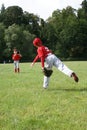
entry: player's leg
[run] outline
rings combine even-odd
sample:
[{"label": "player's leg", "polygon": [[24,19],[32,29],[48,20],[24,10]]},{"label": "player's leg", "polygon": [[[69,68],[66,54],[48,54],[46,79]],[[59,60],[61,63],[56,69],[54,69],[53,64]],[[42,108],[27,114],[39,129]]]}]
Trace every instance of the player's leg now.
[{"label": "player's leg", "polygon": [[20,70],[19,65],[19,61],[17,61],[17,71],[19,74]]},{"label": "player's leg", "polygon": [[[45,67],[48,69],[52,69],[53,65],[53,62],[51,54],[50,56],[48,56],[45,60]],[[43,87],[46,88],[49,86],[50,77],[44,76]]]},{"label": "player's leg", "polygon": [[48,87],[49,83],[50,77],[44,76],[43,87],[46,88]]},{"label": "player's leg", "polygon": [[59,70],[70,77],[73,77],[76,82],[78,82],[79,79],[78,78],[76,74],[70,69],[59,59],[54,55],[54,65],[57,69],[58,67],[58,71]]},{"label": "player's leg", "polygon": [[16,61],[14,61],[14,72],[16,73],[17,72],[17,68]]}]

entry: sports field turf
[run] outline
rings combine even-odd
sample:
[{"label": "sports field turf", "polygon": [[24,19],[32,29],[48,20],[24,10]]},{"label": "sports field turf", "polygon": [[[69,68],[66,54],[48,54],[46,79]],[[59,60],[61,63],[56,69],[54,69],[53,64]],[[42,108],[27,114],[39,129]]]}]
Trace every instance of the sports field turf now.
[{"label": "sports field turf", "polygon": [[13,70],[13,63],[7,64],[0,64],[0,130],[87,130],[87,61],[72,61],[68,62],[64,62],[68,67],[76,72],[79,78],[79,83],[75,83],[73,79],[67,76],[60,72],[55,68],[53,68],[53,74],[50,81],[49,88],[44,90],[42,86],[43,82],[43,75],[41,69],[40,63],[36,63],[33,68],[30,67],[30,63],[20,63],[20,66],[21,70],[20,74],[16,73],[16,75]]}]

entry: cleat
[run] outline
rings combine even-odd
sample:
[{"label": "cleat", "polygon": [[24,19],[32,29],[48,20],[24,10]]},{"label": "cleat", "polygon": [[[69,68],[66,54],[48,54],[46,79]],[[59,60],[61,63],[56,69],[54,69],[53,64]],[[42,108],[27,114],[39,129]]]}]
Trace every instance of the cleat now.
[{"label": "cleat", "polygon": [[75,82],[78,82],[79,80],[76,74],[73,72],[71,76],[72,77],[73,77]]}]

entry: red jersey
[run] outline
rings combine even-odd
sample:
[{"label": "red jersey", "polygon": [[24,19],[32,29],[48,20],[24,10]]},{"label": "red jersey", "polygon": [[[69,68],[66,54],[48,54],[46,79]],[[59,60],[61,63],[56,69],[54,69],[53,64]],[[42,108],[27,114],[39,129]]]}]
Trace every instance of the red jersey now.
[{"label": "red jersey", "polygon": [[33,62],[35,62],[39,59],[41,60],[41,64],[43,68],[44,66],[44,61],[45,59],[48,55],[49,54],[53,52],[47,48],[49,47],[44,46],[40,46],[39,48],[38,46],[37,53],[38,53]]},{"label": "red jersey", "polygon": [[13,54],[12,57],[13,60],[16,61],[21,59],[21,55],[19,54]]}]

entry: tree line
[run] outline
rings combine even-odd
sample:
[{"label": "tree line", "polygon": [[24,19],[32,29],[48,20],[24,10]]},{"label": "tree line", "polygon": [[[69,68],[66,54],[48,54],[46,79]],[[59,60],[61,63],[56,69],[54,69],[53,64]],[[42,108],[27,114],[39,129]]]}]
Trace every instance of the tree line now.
[{"label": "tree line", "polygon": [[45,45],[52,49],[55,54],[59,57],[65,60],[86,60],[87,58],[87,0],[83,0],[81,4],[81,8],[80,8],[77,10],[71,7],[72,6],[67,6],[67,7],[61,10],[58,9],[53,11],[52,16],[50,17],[45,21],[37,15],[28,12],[23,10],[21,7],[17,6],[10,6],[7,8],[6,9],[3,3],[2,6],[0,10],[0,62],[3,62],[4,60],[8,61],[10,60],[11,62],[11,56],[13,52],[13,48],[16,47],[21,53],[23,57],[22,56],[22,60],[23,62],[30,61],[33,59],[36,54],[36,50],[33,46],[32,42],[35,37],[40,37]]}]

